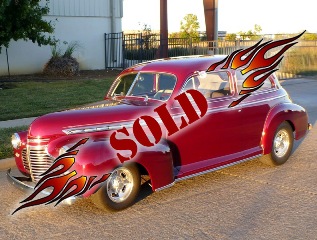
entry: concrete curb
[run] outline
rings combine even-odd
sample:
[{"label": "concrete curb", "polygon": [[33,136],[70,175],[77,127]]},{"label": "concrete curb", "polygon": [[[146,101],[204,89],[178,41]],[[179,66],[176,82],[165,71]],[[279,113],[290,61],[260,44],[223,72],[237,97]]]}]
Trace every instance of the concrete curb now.
[{"label": "concrete curb", "polygon": [[2,171],[16,166],[15,161],[15,159],[13,158],[9,158],[5,159],[0,159],[0,171]]}]

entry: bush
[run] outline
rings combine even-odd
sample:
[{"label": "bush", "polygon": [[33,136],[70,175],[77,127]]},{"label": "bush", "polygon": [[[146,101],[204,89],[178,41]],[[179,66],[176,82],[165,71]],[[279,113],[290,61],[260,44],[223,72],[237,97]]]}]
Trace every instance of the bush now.
[{"label": "bush", "polygon": [[[79,75],[79,64],[76,58],[72,57],[72,54],[80,47],[78,43],[76,42],[73,42],[69,43],[63,55],[61,49],[57,44],[53,46],[51,50],[52,52],[52,56],[49,61],[45,64],[44,68],[43,73],[48,75],[69,76]],[[64,42],[65,45],[68,42]]]},{"label": "bush", "polygon": [[151,48],[153,49],[138,49],[126,50],[124,55],[125,59],[132,60],[152,60],[156,58],[156,54],[157,50],[156,48]]},{"label": "bush", "polygon": [[45,74],[50,75],[67,76],[71,76],[78,75],[79,73],[79,64],[77,60],[75,58],[71,57],[67,57],[61,56],[63,57],[52,57],[45,66],[43,72]]}]

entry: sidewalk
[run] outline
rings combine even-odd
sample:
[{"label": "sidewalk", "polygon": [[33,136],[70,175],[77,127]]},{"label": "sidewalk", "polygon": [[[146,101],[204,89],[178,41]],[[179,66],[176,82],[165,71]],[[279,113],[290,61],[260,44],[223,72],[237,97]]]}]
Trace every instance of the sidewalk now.
[{"label": "sidewalk", "polygon": [[30,118],[25,118],[13,120],[1,121],[0,122],[0,128],[6,128],[22,126],[26,125],[30,125],[37,117],[32,117]]},{"label": "sidewalk", "polygon": [[15,160],[14,158],[9,158],[5,159],[0,159],[0,171],[6,170],[10,168],[16,167]]}]

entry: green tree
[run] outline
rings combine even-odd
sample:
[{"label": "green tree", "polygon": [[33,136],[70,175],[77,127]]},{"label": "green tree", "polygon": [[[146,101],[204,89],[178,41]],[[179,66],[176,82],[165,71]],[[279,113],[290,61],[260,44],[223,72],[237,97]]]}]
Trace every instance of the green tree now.
[{"label": "green tree", "polygon": [[140,32],[142,33],[142,37],[141,42],[143,48],[147,50],[148,50],[154,47],[155,43],[157,42],[157,38],[158,34],[153,33],[151,27],[147,24],[144,23],[142,28]]},{"label": "green tree", "polygon": [[199,34],[198,30],[200,26],[198,20],[197,16],[193,14],[187,14],[183,19],[180,24],[180,37],[185,38],[193,38],[198,40],[199,38]]},{"label": "green tree", "polygon": [[245,32],[241,31],[238,33],[241,37],[242,40],[257,40],[261,38],[261,36],[258,36],[261,34],[262,30],[261,26],[256,24],[255,25],[253,30],[249,30]]},{"label": "green tree", "polygon": [[235,41],[237,37],[237,34],[233,33],[228,33],[227,35],[226,33],[225,40],[228,41]]},{"label": "green tree", "polygon": [[46,6],[40,6],[40,0],[1,0],[0,5],[0,53],[2,47],[9,47],[10,40],[14,40],[16,41],[20,39],[26,40],[30,40],[34,43],[36,42],[39,46],[44,45],[53,45],[55,41],[54,37],[48,36],[47,33],[53,33],[54,29],[51,21],[46,21],[41,18],[49,12],[48,3],[49,0],[46,0]]}]

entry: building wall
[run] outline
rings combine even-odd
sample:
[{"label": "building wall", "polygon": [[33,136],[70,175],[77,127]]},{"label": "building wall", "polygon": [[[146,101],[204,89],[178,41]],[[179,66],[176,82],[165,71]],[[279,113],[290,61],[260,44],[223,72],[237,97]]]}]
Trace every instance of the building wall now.
[{"label": "building wall", "polygon": [[[105,48],[104,33],[118,32],[122,31],[121,19],[122,17],[122,0],[54,0],[50,0],[49,6],[50,10],[49,16],[45,16],[44,19],[55,22],[55,30],[54,34],[55,38],[60,40],[62,50],[66,47],[63,42],[77,41],[80,46],[79,50],[74,54],[80,65],[80,70],[103,69],[105,66]],[[29,41],[20,40],[11,42],[8,50],[10,69],[11,74],[28,74],[41,72],[45,64],[51,56],[51,48],[48,46],[40,46]],[[3,48],[0,57],[0,75],[7,75],[7,67],[5,49]],[[111,9],[113,9],[114,15],[111,14]],[[114,4],[112,8],[112,1]]]},{"label": "building wall", "polygon": [[[89,16],[98,17],[111,17],[112,13],[111,9],[115,10],[113,12],[115,17],[122,17],[123,6],[122,5],[122,0],[114,0],[114,4],[113,8],[112,7],[112,0],[50,0],[49,4],[50,12],[50,16],[80,16],[85,17]],[[45,0],[42,0],[42,5],[45,5]]]}]

